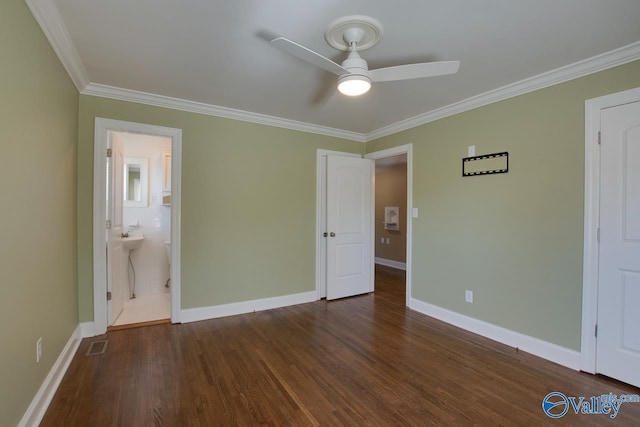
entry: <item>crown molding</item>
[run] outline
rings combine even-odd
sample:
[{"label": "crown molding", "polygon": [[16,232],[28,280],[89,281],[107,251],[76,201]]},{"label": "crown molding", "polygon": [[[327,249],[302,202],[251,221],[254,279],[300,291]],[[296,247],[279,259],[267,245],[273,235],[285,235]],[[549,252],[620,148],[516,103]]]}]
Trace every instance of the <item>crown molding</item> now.
[{"label": "crown molding", "polygon": [[256,113],[219,106],[133,90],[92,83],[90,83],[81,92],[82,94],[138,103],[189,112],[238,120],[310,133],[334,137],[365,143],[365,134],[302,122]]},{"label": "crown molding", "polygon": [[640,41],[575,63],[522,80],[407,119],[396,122],[368,133],[361,133],[229,108],[93,83],[91,83],[77,52],[71,40],[58,10],[52,0],[25,0],[25,1],[76,87],[83,94],[127,101],[261,124],[361,142],[367,142],[454,115],[591,74],[631,62],[640,59]]},{"label": "crown molding", "polygon": [[365,141],[370,141],[435,121],[440,119],[521,95],[621,65],[640,59],[640,41],[617,49],[562,67],[474,96],[459,102],[406,119],[365,134]]},{"label": "crown molding", "polygon": [[24,0],[57,55],[62,64],[78,90],[81,91],[86,87],[89,82],[88,76],[80,59],[79,55],[72,42],[59,12],[53,0]]}]

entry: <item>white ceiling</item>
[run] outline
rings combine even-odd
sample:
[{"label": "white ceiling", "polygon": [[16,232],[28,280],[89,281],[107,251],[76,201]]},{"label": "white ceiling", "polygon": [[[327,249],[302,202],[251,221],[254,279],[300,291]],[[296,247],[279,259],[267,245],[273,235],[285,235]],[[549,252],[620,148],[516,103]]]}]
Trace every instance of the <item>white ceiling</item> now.
[{"label": "white ceiling", "polygon": [[[43,0],[56,6],[72,47],[76,50],[86,82],[128,89],[348,131],[366,135],[399,122],[550,71],[630,45],[632,53],[624,56],[623,63],[640,57],[640,0],[395,0],[326,0],[322,1],[278,0],[120,0],[98,1],[74,0]],[[344,53],[333,49],[324,41],[324,33],[329,23],[339,17],[354,14],[368,15],[379,20],[384,28],[384,37],[378,45],[362,54],[372,68],[415,62],[461,60],[459,74],[425,79],[375,84],[370,92],[359,98],[348,98],[335,91],[336,77],[276,49],[266,40],[275,35],[287,37],[338,62],[344,60]],[[53,21],[55,9],[45,9],[44,21]],[[321,95],[327,90],[335,93],[327,99]],[[32,6],[41,0],[25,0]]]}]

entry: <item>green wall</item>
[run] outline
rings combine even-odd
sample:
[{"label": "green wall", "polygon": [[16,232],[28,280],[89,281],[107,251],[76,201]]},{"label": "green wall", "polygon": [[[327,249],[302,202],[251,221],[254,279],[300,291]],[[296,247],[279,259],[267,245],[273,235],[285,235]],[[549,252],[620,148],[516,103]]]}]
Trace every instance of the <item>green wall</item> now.
[{"label": "green wall", "polygon": [[[0,70],[0,127],[3,136],[0,170],[0,280],[2,291],[0,306],[0,426],[14,426],[18,423],[65,345],[78,325],[77,282],[76,273],[75,178],[77,138],[78,93],[24,2],[0,1],[0,51],[3,55]],[[43,359],[36,364],[36,340],[43,337]]]},{"label": "green wall", "polygon": [[182,221],[181,296],[183,309],[210,306],[310,291],[315,290],[315,226],[316,152],[319,148],[341,151],[364,152],[364,144],[346,140],[233,120],[83,95],[80,100],[78,163],[78,266],[81,321],[93,321],[92,218],[94,119],[98,117],[183,129],[182,166]]},{"label": "green wall", "polygon": [[[412,296],[419,300],[575,350],[580,350],[582,284],[584,171],[584,100],[640,86],[640,61],[626,65],[466,112],[367,143],[366,150],[370,152],[412,142],[414,147],[413,178],[413,201],[421,215],[413,222]],[[466,157],[468,145],[475,145],[477,155],[508,150],[510,170],[508,174],[471,177],[461,177],[461,158]],[[474,304],[464,303],[465,289],[474,291]]]}]

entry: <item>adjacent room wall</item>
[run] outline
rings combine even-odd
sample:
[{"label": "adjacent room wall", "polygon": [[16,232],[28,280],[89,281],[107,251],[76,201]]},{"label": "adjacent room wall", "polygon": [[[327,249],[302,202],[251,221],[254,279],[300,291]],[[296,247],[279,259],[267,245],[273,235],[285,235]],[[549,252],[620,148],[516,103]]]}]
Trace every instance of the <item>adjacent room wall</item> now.
[{"label": "adjacent room wall", "polygon": [[[0,426],[16,426],[78,324],[76,263],[75,174],[77,139],[78,93],[39,27],[23,1],[2,1],[0,5],[0,50],[3,56],[0,71],[0,127],[3,135],[2,152],[0,160],[0,282],[2,289],[0,305]],[[41,362],[36,364],[36,342],[40,336],[43,340],[43,352]]]},{"label": "adjacent room wall", "polygon": [[[640,86],[640,61],[629,64],[446,118],[368,143],[365,149],[370,152],[412,142],[414,149],[413,202],[421,214],[413,223],[412,298],[575,350],[580,351],[582,284],[584,160],[584,100]],[[468,145],[475,145],[477,155],[503,151],[509,151],[510,172],[506,174],[469,177],[461,177],[461,159],[466,156]],[[466,289],[474,291],[474,304],[465,303],[464,294]]]},{"label": "adjacent room wall", "polygon": [[[375,257],[402,263],[406,263],[406,220],[407,214],[406,210],[407,198],[407,173],[406,154],[403,154],[404,163],[380,167],[377,161],[375,177]],[[386,230],[384,226],[386,206],[391,207],[399,207],[399,230]],[[384,244],[380,239],[385,239]]]},{"label": "adjacent room wall", "polygon": [[80,317],[82,322],[93,321],[92,240],[92,201],[94,121],[98,117],[183,129],[182,168],[182,262],[181,292],[182,308],[204,307],[311,291],[315,290],[315,242],[316,152],[318,148],[363,153],[365,144],[341,139],[221,118],[90,96],[80,95],[78,165],[78,262]]}]

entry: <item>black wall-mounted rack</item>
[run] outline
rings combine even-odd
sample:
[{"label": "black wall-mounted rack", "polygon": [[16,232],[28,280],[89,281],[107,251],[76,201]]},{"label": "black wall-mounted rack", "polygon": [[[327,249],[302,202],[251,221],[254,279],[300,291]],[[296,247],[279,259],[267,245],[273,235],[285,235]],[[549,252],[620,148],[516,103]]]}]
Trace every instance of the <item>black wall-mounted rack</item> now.
[{"label": "black wall-mounted rack", "polygon": [[[509,170],[509,152],[502,152],[498,153],[462,158],[462,177],[473,176],[494,174],[507,173]],[[504,168],[482,170],[481,168],[475,168],[480,170],[467,171],[466,166],[470,164],[470,162],[476,162],[484,160],[502,158],[503,156],[505,159],[505,164]]]}]

